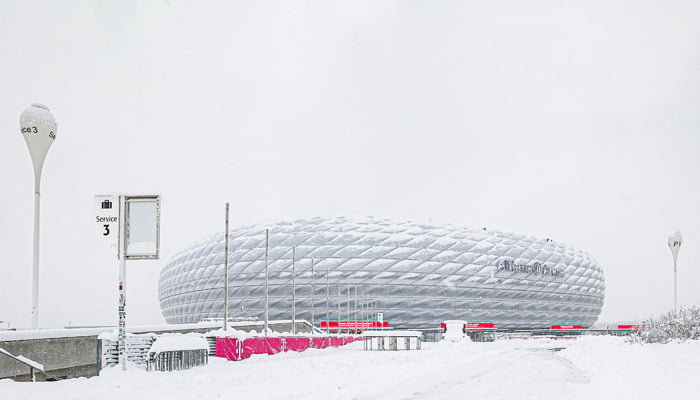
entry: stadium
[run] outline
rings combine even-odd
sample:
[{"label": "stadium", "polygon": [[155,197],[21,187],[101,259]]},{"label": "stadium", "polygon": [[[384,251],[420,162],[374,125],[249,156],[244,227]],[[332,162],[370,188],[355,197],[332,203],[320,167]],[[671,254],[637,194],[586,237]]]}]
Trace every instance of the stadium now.
[{"label": "stadium", "polygon": [[[604,303],[605,288],[602,268],[588,253],[548,239],[490,230],[447,225],[420,224],[373,218],[311,218],[248,226],[229,232],[229,317],[264,317],[266,259],[268,271],[269,319],[291,319],[293,283],[295,288],[296,318],[317,322],[326,319],[364,319],[365,311],[381,312],[394,328],[434,328],[443,320],[492,321],[497,328],[546,328],[553,324],[574,324],[590,327],[596,320]],[[168,323],[192,323],[207,318],[223,318],[224,296],[224,232],[197,243],[174,256],[162,269],[159,280],[159,297],[161,310]]]}]

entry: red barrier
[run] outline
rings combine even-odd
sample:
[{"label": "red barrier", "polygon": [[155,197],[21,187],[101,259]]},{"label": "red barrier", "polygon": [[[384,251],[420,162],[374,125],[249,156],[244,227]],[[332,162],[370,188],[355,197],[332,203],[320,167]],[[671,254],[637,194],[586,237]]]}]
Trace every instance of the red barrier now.
[{"label": "red barrier", "polygon": [[331,346],[336,347],[351,343],[356,340],[361,340],[361,337],[315,337],[311,338],[305,337],[288,337],[284,338],[276,337],[261,337],[242,340],[234,338],[216,338],[216,356],[225,358],[231,361],[238,361],[249,357],[254,354],[266,354],[271,355],[286,351],[303,351],[308,348],[321,349],[326,348]]},{"label": "red barrier", "polygon": [[216,338],[216,357],[220,357],[225,358],[229,360],[240,360],[238,349],[240,343],[237,339],[233,338]]},{"label": "red barrier", "polygon": [[324,349],[330,346],[330,338],[322,337],[314,337],[313,339],[312,337],[312,342],[311,347],[317,349]]},{"label": "red barrier", "polygon": [[305,350],[310,347],[310,342],[309,338],[301,337],[291,337],[286,339],[286,347],[285,351],[295,351],[300,352]]}]

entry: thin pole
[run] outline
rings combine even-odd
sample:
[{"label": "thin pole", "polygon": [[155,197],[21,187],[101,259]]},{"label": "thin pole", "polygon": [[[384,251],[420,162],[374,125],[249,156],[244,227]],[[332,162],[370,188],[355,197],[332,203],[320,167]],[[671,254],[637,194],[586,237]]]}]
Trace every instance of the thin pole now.
[{"label": "thin pole", "polygon": [[348,334],[350,333],[350,322],[351,318],[350,313],[350,293],[351,289],[349,285],[347,287],[347,300],[346,304],[347,312]]},{"label": "thin pole", "polygon": [[[314,260],[312,257],[311,262],[311,311],[312,327],[315,327],[315,283],[314,264]],[[312,328],[312,332],[313,334],[313,330]]]},{"label": "thin pole", "polygon": [[329,282],[329,270],[327,267],[326,278],[326,319],[327,329],[329,325],[329,317],[330,313],[329,309],[330,303],[330,294],[329,287],[330,289]]},{"label": "thin pole", "polygon": [[365,302],[364,296],[364,292],[362,289],[361,294],[361,310],[360,314],[362,327],[362,330],[363,332],[366,327],[365,318],[365,306],[364,302]]},{"label": "thin pole", "polygon": [[224,256],[224,310],[223,327],[224,331],[227,331],[229,311],[228,307],[229,305],[229,285],[228,278],[229,256],[229,204],[227,201],[225,209],[225,233]]},{"label": "thin pole", "polygon": [[340,333],[341,329],[340,330],[342,316],[341,315],[341,284],[340,277],[338,277],[338,333]]},{"label": "thin pole", "polygon": [[122,367],[125,372],[127,368],[126,361],[126,265],[125,248],[126,246],[124,238],[125,230],[125,200],[124,196],[119,196],[119,229],[120,233],[119,246],[119,298],[118,315],[119,319],[118,330],[118,349],[119,363]]},{"label": "thin pole", "polygon": [[264,323],[265,337],[268,333],[269,317],[269,298],[268,285],[269,287],[268,278],[268,270],[269,248],[269,229],[266,229],[265,244],[265,293],[264,316]]},{"label": "thin pole", "polygon": [[292,289],[293,287],[292,296],[292,334],[296,333],[295,325],[296,327],[296,320],[295,303],[296,305],[295,296],[295,291],[296,293],[295,286],[295,245],[292,250]]},{"label": "thin pole", "polygon": [[676,257],[674,257],[674,313],[677,312],[677,266]]},{"label": "thin pole", "polygon": [[31,312],[32,320],[32,329],[37,329],[39,321],[39,253],[40,231],[40,187],[41,171],[35,178],[34,214],[33,249],[33,269],[32,292],[32,308]]},{"label": "thin pole", "polygon": [[358,323],[358,319],[357,300],[357,287],[355,284],[354,291],[354,332],[357,333]]}]

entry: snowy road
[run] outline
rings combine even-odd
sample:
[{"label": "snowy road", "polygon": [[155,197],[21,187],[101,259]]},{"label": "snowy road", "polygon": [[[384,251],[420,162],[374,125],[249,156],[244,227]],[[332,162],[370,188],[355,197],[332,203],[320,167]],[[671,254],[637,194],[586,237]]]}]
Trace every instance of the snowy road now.
[{"label": "snowy road", "polygon": [[643,399],[698,399],[695,378],[700,371],[700,343],[657,345],[630,345],[617,338],[584,338],[577,340],[557,341],[541,340],[486,343],[426,343],[422,351],[364,352],[359,342],[339,349],[309,350],[302,353],[287,353],[274,356],[256,356],[241,362],[230,362],[212,358],[209,366],[172,373],[149,373],[136,369],[124,372],[111,368],[98,377],[37,384],[0,381],[0,399],[98,399],[102,400],[167,399],[171,400],[231,398],[246,399],[492,399],[569,399],[629,397]]}]

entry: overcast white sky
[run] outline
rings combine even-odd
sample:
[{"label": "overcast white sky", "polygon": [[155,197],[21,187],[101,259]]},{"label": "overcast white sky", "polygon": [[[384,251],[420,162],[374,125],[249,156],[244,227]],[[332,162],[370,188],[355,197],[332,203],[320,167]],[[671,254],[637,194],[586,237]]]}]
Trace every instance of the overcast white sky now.
[{"label": "overcast white sky", "polygon": [[157,296],[158,271],[175,252],[223,228],[224,203],[231,202],[233,226],[272,219],[317,216],[373,216],[415,221],[476,226],[552,238],[590,252],[604,268],[607,290],[601,321],[636,320],[671,309],[673,298],[672,260],[665,238],[677,227],[686,237],[679,256],[679,304],[700,304],[700,23],[700,2],[599,0],[570,5],[560,1],[248,1],[83,1],[77,2],[0,0],[0,295],[0,319],[22,328],[30,325],[32,262],[33,180],[31,161],[18,125],[20,112],[34,101],[48,105],[58,122],[58,135],[45,163],[42,186],[40,326],[116,324],[118,264],[95,232],[93,195],[109,193],[162,194],[162,260],[128,264],[128,324],[162,323]]}]

